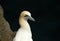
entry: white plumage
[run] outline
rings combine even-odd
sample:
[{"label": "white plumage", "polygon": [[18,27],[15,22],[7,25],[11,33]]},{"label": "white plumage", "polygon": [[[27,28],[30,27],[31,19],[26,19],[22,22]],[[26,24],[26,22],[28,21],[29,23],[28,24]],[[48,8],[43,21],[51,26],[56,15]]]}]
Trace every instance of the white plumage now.
[{"label": "white plumage", "polygon": [[22,11],[24,12],[21,12],[19,19],[19,23],[21,27],[19,28],[17,32],[15,37],[14,37],[13,41],[33,41],[32,36],[32,35],[31,31],[30,26],[27,21],[29,19],[35,21],[31,16],[31,13],[27,11]]}]

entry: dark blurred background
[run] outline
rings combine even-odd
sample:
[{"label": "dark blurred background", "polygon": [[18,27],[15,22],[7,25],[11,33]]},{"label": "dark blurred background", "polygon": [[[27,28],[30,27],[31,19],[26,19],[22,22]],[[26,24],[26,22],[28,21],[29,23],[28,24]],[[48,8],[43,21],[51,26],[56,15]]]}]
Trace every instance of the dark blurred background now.
[{"label": "dark blurred background", "polygon": [[20,28],[18,21],[19,16],[21,11],[26,10],[30,11],[32,15],[35,19],[36,21],[35,22],[29,21],[33,35],[33,37],[34,41],[60,41],[60,33],[59,35],[60,31],[60,17],[59,19],[60,15],[59,16],[60,12],[59,14],[60,9],[59,11],[60,7],[60,3],[59,5],[60,2],[57,0],[58,1],[54,0],[0,0],[0,3],[4,10],[4,15],[5,19],[9,22],[11,29],[13,32],[18,30],[19,26]]}]

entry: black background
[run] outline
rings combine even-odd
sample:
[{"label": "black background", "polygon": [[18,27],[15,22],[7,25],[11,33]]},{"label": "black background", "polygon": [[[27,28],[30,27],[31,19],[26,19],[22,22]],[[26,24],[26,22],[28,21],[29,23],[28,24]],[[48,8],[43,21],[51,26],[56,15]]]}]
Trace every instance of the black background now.
[{"label": "black background", "polygon": [[59,4],[60,2],[55,0],[2,0],[0,1],[2,8],[3,6],[4,12],[4,16],[5,18],[9,23],[12,31],[17,31],[20,26],[19,27],[18,19],[21,11],[26,10],[30,11],[32,15],[35,19],[36,21],[35,22],[29,21],[31,28],[33,36],[34,41],[60,41],[60,33],[59,35],[60,31],[60,18],[58,17],[60,17],[59,13],[60,5]]}]

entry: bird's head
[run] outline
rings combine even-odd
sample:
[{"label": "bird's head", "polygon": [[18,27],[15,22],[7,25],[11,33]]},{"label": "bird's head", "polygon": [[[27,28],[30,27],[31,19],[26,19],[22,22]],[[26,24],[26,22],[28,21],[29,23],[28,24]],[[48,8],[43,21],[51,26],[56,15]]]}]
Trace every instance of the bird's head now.
[{"label": "bird's head", "polygon": [[20,15],[20,17],[24,18],[25,20],[29,20],[27,19],[34,21],[36,20],[32,17],[30,12],[28,11],[22,11]]}]

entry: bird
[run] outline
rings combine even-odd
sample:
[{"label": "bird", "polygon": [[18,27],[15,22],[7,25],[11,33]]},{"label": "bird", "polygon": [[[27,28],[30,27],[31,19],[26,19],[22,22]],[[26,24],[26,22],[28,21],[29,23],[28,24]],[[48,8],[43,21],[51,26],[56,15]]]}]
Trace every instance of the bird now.
[{"label": "bird", "polygon": [[33,41],[32,36],[32,32],[29,24],[28,21],[29,20],[35,21],[36,20],[32,17],[30,12],[28,11],[22,11],[19,16],[19,23],[20,27],[17,32],[13,40],[14,41]]}]

